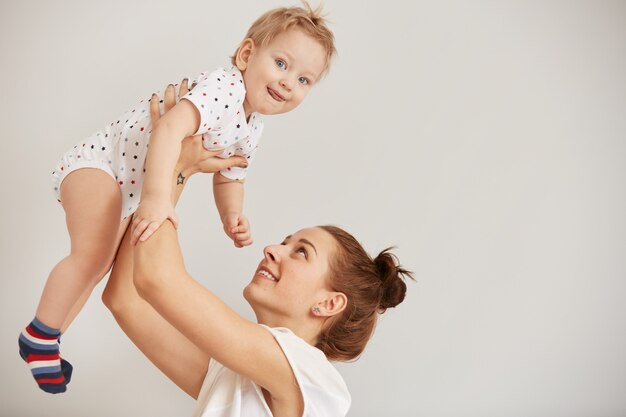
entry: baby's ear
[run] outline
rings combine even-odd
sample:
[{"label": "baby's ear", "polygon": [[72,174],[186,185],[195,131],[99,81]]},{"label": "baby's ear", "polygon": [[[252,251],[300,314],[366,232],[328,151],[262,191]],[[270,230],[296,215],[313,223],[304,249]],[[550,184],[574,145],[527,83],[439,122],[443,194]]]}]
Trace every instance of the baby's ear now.
[{"label": "baby's ear", "polygon": [[254,41],[250,38],[245,38],[241,43],[238,49],[235,57],[235,61],[237,68],[241,71],[245,71],[248,65],[249,60],[255,49],[255,45]]}]

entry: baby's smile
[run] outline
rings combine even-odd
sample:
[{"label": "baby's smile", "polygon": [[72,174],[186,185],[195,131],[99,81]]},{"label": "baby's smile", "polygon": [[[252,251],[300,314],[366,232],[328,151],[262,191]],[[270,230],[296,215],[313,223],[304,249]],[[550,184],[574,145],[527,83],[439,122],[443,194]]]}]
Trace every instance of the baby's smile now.
[{"label": "baby's smile", "polygon": [[285,98],[276,91],[271,88],[272,87],[267,87],[267,90],[270,96],[275,100],[280,102],[284,102],[285,100]]}]

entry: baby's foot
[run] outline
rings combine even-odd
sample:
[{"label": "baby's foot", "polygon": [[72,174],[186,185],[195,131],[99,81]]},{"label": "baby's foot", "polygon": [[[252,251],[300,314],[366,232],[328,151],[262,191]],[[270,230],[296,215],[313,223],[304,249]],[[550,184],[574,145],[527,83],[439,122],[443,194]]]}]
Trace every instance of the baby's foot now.
[{"label": "baby's foot", "polygon": [[19,354],[28,364],[39,388],[49,393],[61,393],[66,391],[66,387],[71,377],[72,367],[70,363],[60,358],[58,339],[60,335],[60,331],[49,327],[42,323],[35,317],[32,322],[23,330],[18,339],[19,349]]}]

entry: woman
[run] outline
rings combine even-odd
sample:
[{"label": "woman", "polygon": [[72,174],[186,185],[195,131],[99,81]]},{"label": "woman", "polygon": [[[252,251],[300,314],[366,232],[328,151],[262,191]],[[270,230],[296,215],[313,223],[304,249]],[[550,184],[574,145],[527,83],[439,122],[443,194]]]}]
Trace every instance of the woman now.
[{"label": "woman", "polygon": [[[165,222],[149,240],[132,248],[128,231],[120,247],[115,265],[102,299],[127,335],[151,361],[185,392],[198,400],[194,416],[344,416],[351,402],[344,381],[328,360],[352,360],[360,355],[372,333],[378,313],[403,301],[406,289],[403,279],[411,275],[399,266],[395,257],[386,250],[372,260],[352,236],[337,227],[325,226],[304,229],[286,237],[282,244],[267,246],[251,281],[244,290],[244,296],[254,311],[258,324],[244,319],[185,272],[176,232],[171,223]],[[208,158],[197,141],[187,144],[178,166],[181,176],[187,178],[197,172],[212,172],[240,162]],[[166,110],[174,104],[174,89],[168,87],[165,98]],[[183,188],[175,184],[173,198],[175,203]],[[158,108],[153,107],[153,118],[159,118]],[[181,86],[180,94],[186,94],[186,86]]]}]

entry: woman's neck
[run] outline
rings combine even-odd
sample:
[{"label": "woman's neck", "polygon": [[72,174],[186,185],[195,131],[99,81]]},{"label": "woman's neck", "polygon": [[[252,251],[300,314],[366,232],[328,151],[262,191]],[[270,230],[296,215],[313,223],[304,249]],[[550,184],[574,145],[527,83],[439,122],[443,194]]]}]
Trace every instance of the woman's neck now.
[{"label": "woman's neck", "polygon": [[299,319],[288,317],[278,317],[267,314],[261,314],[257,313],[257,322],[272,328],[279,327],[287,328],[297,336],[304,340],[312,346],[316,345],[322,330],[323,324],[323,320],[315,318],[303,318]]}]

